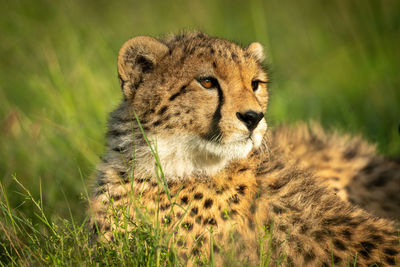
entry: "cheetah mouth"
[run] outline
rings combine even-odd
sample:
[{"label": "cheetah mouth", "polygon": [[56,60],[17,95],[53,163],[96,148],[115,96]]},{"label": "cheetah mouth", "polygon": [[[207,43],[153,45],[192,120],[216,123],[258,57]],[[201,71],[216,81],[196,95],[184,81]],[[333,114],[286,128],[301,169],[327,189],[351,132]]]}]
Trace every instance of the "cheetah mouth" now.
[{"label": "cheetah mouth", "polygon": [[249,142],[256,148],[260,145],[263,138],[264,134],[257,132],[251,132],[247,134],[243,137],[243,138],[237,141],[237,143],[245,143]]}]

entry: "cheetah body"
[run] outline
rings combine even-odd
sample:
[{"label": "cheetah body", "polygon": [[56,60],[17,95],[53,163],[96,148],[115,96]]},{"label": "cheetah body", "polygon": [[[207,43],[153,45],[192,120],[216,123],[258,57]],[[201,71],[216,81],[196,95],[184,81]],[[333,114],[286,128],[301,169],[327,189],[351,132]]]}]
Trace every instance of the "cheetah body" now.
[{"label": "cheetah body", "polygon": [[[200,33],[188,33],[158,40],[148,37],[136,37],[124,44],[118,56],[118,70],[125,101],[110,115],[108,137],[108,149],[97,169],[97,176],[91,199],[91,227],[99,230],[105,239],[110,240],[119,222],[115,207],[126,209],[129,217],[134,221],[140,210],[150,214],[154,222],[159,221],[168,229],[176,234],[179,253],[191,263],[199,255],[208,255],[213,249],[218,264],[226,263],[226,252],[231,251],[244,263],[255,265],[267,252],[272,262],[298,266],[345,265],[351,263],[358,254],[357,263],[365,266],[376,263],[395,265],[399,251],[399,240],[393,222],[372,216],[365,211],[350,203],[346,185],[370,163],[371,155],[379,160],[372,148],[357,139],[348,139],[360,144],[351,154],[345,144],[339,153],[348,153],[347,161],[352,160],[351,172],[339,172],[332,162],[322,166],[313,163],[326,161],[328,155],[332,161],[330,140],[344,140],[348,138],[330,138],[318,129],[300,126],[293,130],[278,128],[267,133],[265,118],[255,122],[254,116],[266,110],[268,98],[267,85],[268,77],[261,65],[264,55],[260,44],[254,43],[244,48],[222,39],[212,38]],[[398,166],[390,166],[389,171],[398,176]],[[318,144],[320,153],[307,153]],[[396,211],[382,215],[395,218]],[[399,183],[397,178],[389,183]],[[379,214],[379,206],[374,209]]]}]

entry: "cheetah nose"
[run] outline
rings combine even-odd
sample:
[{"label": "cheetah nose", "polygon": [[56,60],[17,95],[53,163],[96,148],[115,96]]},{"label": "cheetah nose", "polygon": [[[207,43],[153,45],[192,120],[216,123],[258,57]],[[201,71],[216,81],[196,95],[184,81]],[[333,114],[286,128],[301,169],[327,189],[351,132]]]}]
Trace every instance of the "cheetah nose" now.
[{"label": "cheetah nose", "polygon": [[244,113],[238,112],[236,114],[237,118],[240,120],[245,124],[249,131],[251,131],[255,129],[260,121],[264,116],[265,115],[261,112],[258,112],[258,113],[252,110],[249,110]]}]

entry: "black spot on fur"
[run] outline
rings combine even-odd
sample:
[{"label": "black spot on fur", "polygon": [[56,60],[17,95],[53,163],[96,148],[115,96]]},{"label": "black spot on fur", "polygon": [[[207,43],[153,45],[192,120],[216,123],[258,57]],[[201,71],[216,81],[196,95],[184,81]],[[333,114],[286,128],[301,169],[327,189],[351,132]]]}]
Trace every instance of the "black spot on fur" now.
[{"label": "black spot on fur", "polygon": [[396,263],[394,258],[392,257],[385,257],[385,261],[387,264],[394,265]]},{"label": "black spot on fur", "polygon": [[219,248],[216,244],[213,244],[213,249],[214,253],[219,253],[220,249]]},{"label": "black spot on fur", "polygon": [[272,211],[276,214],[278,214],[285,213],[287,210],[283,208],[273,204],[271,204]]},{"label": "black spot on fur", "polygon": [[197,207],[193,207],[190,212],[190,216],[193,217],[198,214],[198,208]]},{"label": "black spot on fur", "polygon": [[167,106],[163,106],[158,112],[159,115],[161,115],[165,113],[167,111],[168,107]]},{"label": "black spot on fur", "polygon": [[142,183],[146,181],[146,179],[144,178],[139,178],[135,180],[137,183]]},{"label": "black spot on fur", "polygon": [[306,224],[302,224],[304,225],[301,225],[300,229],[300,233],[303,234],[304,234],[309,230],[309,226]]},{"label": "black spot on fur", "polygon": [[357,155],[358,147],[359,146],[355,145],[351,147],[346,150],[343,156],[344,156],[345,159],[350,160],[352,159]]},{"label": "black spot on fur", "polygon": [[367,174],[371,174],[375,168],[378,168],[376,167],[380,164],[374,161],[370,161],[362,170],[363,172]]},{"label": "black spot on fur", "polygon": [[193,224],[189,222],[185,222],[181,224],[181,227],[188,231],[191,231],[193,228]]},{"label": "black spot on fur", "polygon": [[342,235],[345,239],[350,241],[352,237],[352,234],[350,230],[348,229],[346,229],[342,231]]},{"label": "black spot on fur", "polygon": [[277,170],[281,170],[283,169],[285,165],[281,162],[279,161],[277,161],[273,166],[272,165],[270,170],[272,171]]},{"label": "black spot on fur", "polygon": [[218,68],[217,67],[216,62],[213,62],[212,64],[214,69]]},{"label": "black spot on fur", "polygon": [[337,264],[341,262],[342,260],[343,259],[336,255],[333,255],[333,263]]},{"label": "black spot on fur", "polygon": [[382,242],[383,239],[382,236],[378,235],[372,235],[368,238],[375,242],[379,242],[378,243]]},{"label": "black spot on fur", "polygon": [[390,178],[388,173],[384,172],[380,174],[373,180],[367,184],[367,187],[382,187],[386,184],[389,179]]},{"label": "black spot on fur", "polygon": [[255,203],[252,203],[250,207],[250,211],[253,215],[255,212],[257,207]]},{"label": "black spot on fur", "polygon": [[345,250],[346,248],[343,242],[337,239],[336,238],[333,242],[333,244],[335,247],[336,248],[340,250]]},{"label": "black spot on fur", "polygon": [[188,197],[187,196],[183,196],[181,199],[181,203],[186,205],[187,203],[188,205]]},{"label": "black spot on fur", "polygon": [[326,236],[326,233],[324,231],[318,230],[316,232],[315,230],[312,234],[311,232],[311,235],[314,239],[315,241],[319,242],[324,240]]},{"label": "black spot on fur", "polygon": [[249,168],[245,167],[240,169],[237,171],[239,173],[247,171],[248,169]]},{"label": "black spot on fur", "polygon": [[217,225],[217,221],[213,218],[208,218],[204,220],[203,223],[204,224],[209,224],[215,226]]},{"label": "black spot on fur", "polygon": [[199,255],[200,251],[199,252],[199,248],[196,247],[191,250],[191,254],[195,256]]},{"label": "black spot on fur", "polygon": [[225,190],[226,187],[224,186],[220,187],[217,187],[216,192],[218,195],[222,194]]},{"label": "black spot on fur", "polygon": [[311,250],[309,251],[307,251],[303,256],[305,264],[306,263],[308,263],[314,260],[315,259],[315,255],[313,251]]},{"label": "black spot on fur", "polygon": [[201,224],[202,220],[202,216],[201,215],[197,217],[196,217],[195,221],[197,224]]},{"label": "black spot on fur", "polygon": [[288,226],[283,224],[281,225],[279,225],[278,228],[280,231],[286,232],[288,228]]},{"label": "black spot on fur", "polygon": [[369,259],[370,257],[369,253],[363,249],[360,249],[358,252],[359,256],[360,255],[365,259]]},{"label": "black spot on fur", "polygon": [[399,252],[391,248],[386,248],[382,251],[387,255],[394,256],[398,254]]},{"label": "black spot on fur", "polygon": [[[283,179],[279,179],[272,184],[270,184],[269,183],[268,188],[275,191],[280,189],[286,185],[289,181],[289,180],[282,178]],[[295,192],[294,189],[293,192]]]},{"label": "black spot on fur", "polygon": [[121,199],[121,195],[115,195],[114,197],[113,195],[113,200],[116,201],[120,200]]},{"label": "black spot on fur", "polygon": [[207,209],[211,208],[213,204],[213,200],[211,199],[206,199],[204,203],[204,208]]},{"label": "black spot on fur", "polygon": [[238,204],[240,202],[240,198],[239,198],[238,194],[235,194],[228,199],[228,203],[233,203]]},{"label": "black spot on fur", "polygon": [[226,220],[228,219],[228,216],[227,212],[223,211],[221,211],[220,214],[221,219]]},{"label": "black spot on fur", "polygon": [[162,223],[167,225],[171,223],[171,217],[167,215],[162,218]]},{"label": "black spot on fur", "polygon": [[161,124],[162,120],[161,121],[160,119],[156,121],[151,125],[156,126],[157,126]]},{"label": "black spot on fur", "polygon": [[194,195],[194,198],[195,200],[199,200],[203,198],[203,194],[201,193],[197,193]]},{"label": "black spot on fur", "polygon": [[363,241],[365,242],[361,242],[361,245],[364,249],[366,251],[369,253],[374,249],[376,248],[376,244],[375,246],[374,244],[367,241]]},{"label": "black spot on fur", "polygon": [[250,216],[248,219],[248,225],[250,229],[250,230],[254,230],[255,229],[255,225],[253,220]]},{"label": "black spot on fur", "polygon": [[245,189],[248,187],[245,185],[240,185],[236,187],[236,190],[239,194],[244,195],[245,193]]}]

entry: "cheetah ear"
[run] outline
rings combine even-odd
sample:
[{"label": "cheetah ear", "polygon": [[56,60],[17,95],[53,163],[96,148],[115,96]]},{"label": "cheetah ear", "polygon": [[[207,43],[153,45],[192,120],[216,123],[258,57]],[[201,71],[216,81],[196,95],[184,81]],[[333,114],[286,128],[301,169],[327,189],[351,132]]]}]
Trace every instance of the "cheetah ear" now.
[{"label": "cheetah ear", "polygon": [[265,58],[263,46],[260,43],[256,42],[252,42],[246,49],[246,51],[251,55],[258,61],[260,62],[260,63],[264,61]]},{"label": "cheetah ear", "polygon": [[168,47],[152,37],[144,36],[139,36],[131,39],[124,43],[119,51],[117,66],[118,64],[118,72],[124,97],[127,99],[131,99],[134,95],[134,89],[138,88],[143,78],[144,74],[152,72],[159,59],[169,51]]}]

